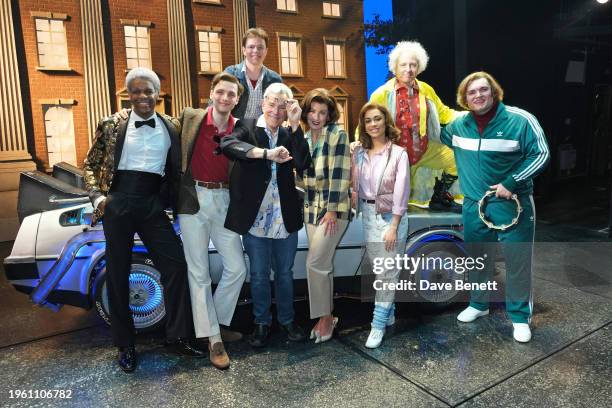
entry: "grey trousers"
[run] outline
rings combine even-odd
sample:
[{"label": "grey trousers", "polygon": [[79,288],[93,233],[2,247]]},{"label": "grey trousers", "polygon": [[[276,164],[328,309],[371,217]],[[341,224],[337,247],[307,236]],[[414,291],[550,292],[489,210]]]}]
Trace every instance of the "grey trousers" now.
[{"label": "grey trousers", "polygon": [[316,225],[307,223],[306,228],[309,244],[309,249],[306,264],[307,277],[309,293],[310,311],[310,316],[312,319],[331,314],[333,309],[333,258],[338,244],[341,238],[348,226],[349,220],[337,219],[337,232],[333,235],[329,235],[325,236],[325,225]]}]

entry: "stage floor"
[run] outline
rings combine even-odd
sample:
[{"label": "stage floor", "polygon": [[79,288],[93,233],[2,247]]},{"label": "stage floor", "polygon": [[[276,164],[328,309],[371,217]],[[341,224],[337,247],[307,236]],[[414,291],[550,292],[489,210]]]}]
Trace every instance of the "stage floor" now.
[{"label": "stage floor", "polygon": [[[166,354],[159,335],[141,335],[138,342],[139,366],[134,374],[124,374],[115,363],[116,349],[111,346],[110,331],[93,312],[66,306],[58,313],[32,306],[27,296],[16,292],[0,272],[0,404],[12,406],[121,406],[302,407],[379,406],[406,407],[489,406],[567,406],[604,407],[612,400],[612,283],[611,260],[601,258],[601,251],[612,244],[605,234],[588,225],[553,224],[544,220],[537,228],[538,241],[581,241],[580,245],[569,245],[592,261],[579,265],[576,259],[568,261],[568,245],[548,245],[535,253],[533,337],[531,343],[521,344],[512,340],[512,329],[501,304],[492,304],[491,315],[470,324],[458,323],[455,317],[464,305],[457,305],[438,312],[422,310],[413,303],[398,304],[398,323],[386,336],[382,346],[374,351],[364,347],[373,305],[352,299],[337,299],[335,314],[340,317],[339,334],[323,345],[287,343],[276,329],[270,347],[255,351],[244,341],[226,345],[232,361],[231,369],[223,372],[212,367],[208,359],[192,359]],[[10,390],[72,390],[71,400],[10,399]],[[251,329],[250,305],[238,307],[233,327],[244,332]],[[309,329],[307,301],[298,301],[295,313],[300,324]],[[10,243],[0,244],[0,257],[10,252]]]}]

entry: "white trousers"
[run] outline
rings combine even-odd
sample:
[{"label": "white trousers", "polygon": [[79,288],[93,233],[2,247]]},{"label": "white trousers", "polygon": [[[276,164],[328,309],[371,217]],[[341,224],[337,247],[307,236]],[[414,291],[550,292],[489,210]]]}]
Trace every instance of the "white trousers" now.
[{"label": "white trousers", "polygon": [[[197,214],[179,214],[179,221],[183,239],[183,243],[188,269],[188,276],[196,338],[207,337],[220,334],[219,324],[230,326],[242,285],[246,275],[246,268],[240,235],[225,228],[224,224],[229,202],[229,193],[227,189],[209,189],[197,186],[196,190],[200,209]],[[212,292],[208,248],[210,239],[221,257],[223,268],[223,272],[214,294]]]}]

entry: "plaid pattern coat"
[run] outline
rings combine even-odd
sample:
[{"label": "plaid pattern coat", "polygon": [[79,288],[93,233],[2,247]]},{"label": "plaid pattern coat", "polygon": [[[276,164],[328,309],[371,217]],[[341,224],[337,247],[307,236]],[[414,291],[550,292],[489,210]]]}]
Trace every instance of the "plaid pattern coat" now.
[{"label": "plaid pattern coat", "polygon": [[[348,135],[335,123],[324,126],[322,134],[311,150],[312,163],[303,173],[303,177],[305,193],[304,202],[304,222],[317,225],[327,211],[337,211],[339,219],[349,219],[350,209],[349,189],[350,185],[350,167],[351,161]],[[310,140],[310,130],[304,136]]]}]

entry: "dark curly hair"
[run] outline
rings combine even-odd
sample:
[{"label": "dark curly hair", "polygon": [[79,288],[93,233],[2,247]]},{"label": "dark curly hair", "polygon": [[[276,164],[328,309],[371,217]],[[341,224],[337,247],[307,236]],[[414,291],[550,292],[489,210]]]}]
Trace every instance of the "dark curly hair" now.
[{"label": "dark curly hair", "polygon": [[385,118],[385,138],[395,144],[398,144],[400,137],[400,130],[396,127],[393,119],[388,109],[382,105],[370,102],[365,104],[362,108],[359,115],[359,123],[358,127],[359,135],[359,141],[364,149],[370,149],[372,146],[372,142],[371,138],[367,133],[365,129],[365,114],[369,111],[375,109],[379,110]]}]

